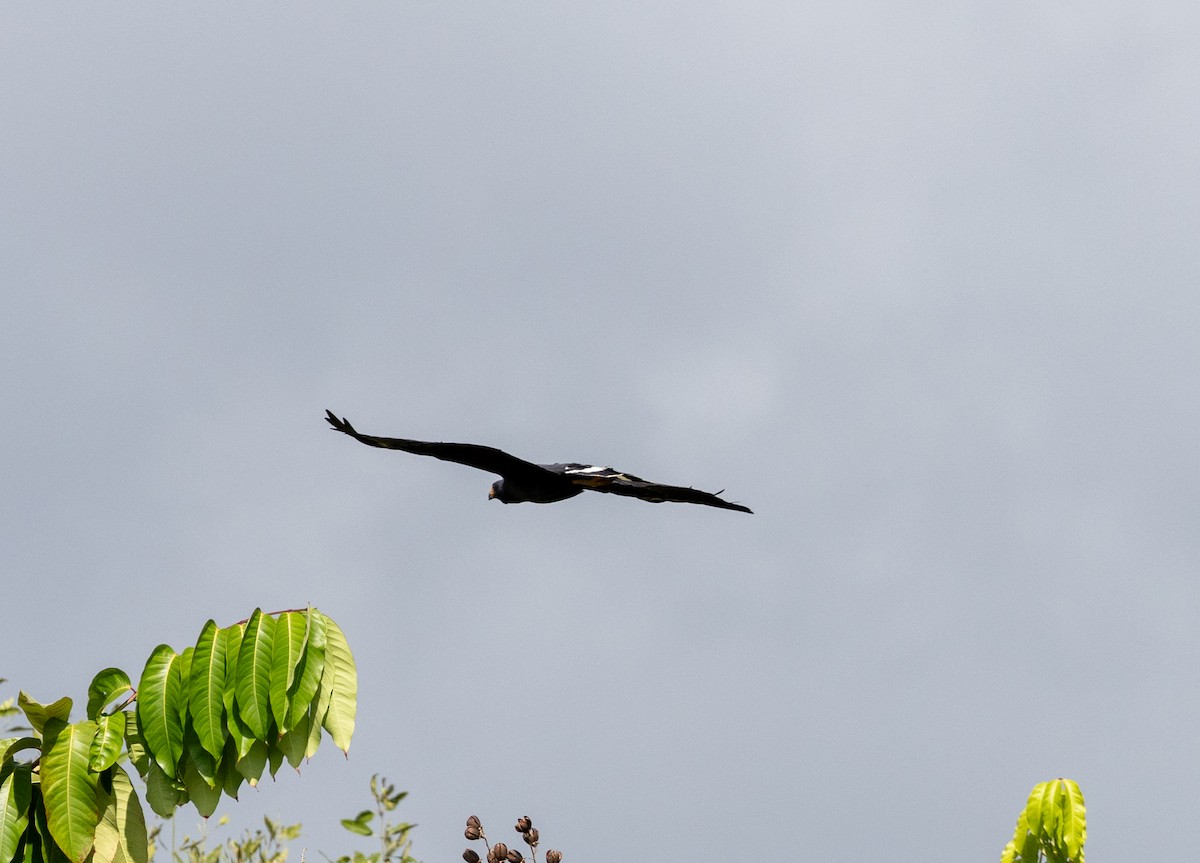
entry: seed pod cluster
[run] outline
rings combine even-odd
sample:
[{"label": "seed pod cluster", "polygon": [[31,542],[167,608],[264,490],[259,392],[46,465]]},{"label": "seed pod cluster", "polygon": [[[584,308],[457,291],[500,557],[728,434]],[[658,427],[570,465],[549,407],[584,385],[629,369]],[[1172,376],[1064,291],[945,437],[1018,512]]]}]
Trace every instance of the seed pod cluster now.
[{"label": "seed pod cluster", "polygon": [[[509,848],[504,842],[498,842],[487,848],[486,863],[526,863],[526,858],[517,848]],[[537,863],[537,849],[539,842],[539,833],[529,816],[523,816],[516,821],[514,828],[531,850],[530,863]],[[481,822],[477,816],[469,816],[464,834],[469,841],[483,840],[486,847],[487,841]],[[475,850],[468,848],[462,854],[465,863],[481,863],[481,857]],[[561,863],[562,853],[556,850],[547,850],[544,863]]]}]

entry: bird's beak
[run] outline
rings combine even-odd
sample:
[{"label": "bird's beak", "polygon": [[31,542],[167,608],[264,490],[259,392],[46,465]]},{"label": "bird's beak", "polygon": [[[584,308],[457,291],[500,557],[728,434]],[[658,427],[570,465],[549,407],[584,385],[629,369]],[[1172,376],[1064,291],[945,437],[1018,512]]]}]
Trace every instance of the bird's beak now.
[{"label": "bird's beak", "polygon": [[495,498],[495,492],[493,488],[489,488],[488,497],[489,501],[490,500]]}]

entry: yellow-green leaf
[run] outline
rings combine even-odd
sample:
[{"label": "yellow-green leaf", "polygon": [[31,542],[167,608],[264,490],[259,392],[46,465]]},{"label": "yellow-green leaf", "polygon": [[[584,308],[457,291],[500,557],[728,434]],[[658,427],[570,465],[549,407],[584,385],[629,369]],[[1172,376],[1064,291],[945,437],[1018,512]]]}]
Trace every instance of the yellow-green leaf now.
[{"label": "yellow-green leaf", "polygon": [[238,657],[236,698],[237,712],[252,735],[258,739],[265,739],[270,717],[270,671],[275,620],[256,609],[247,624],[242,638]]},{"label": "yellow-green leaf", "polygon": [[92,850],[95,832],[101,814],[97,776],[88,770],[92,740],[97,732],[96,723],[91,721],[69,724],[51,717],[45,724],[45,748],[41,763],[41,781],[49,831],[66,856],[75,863],[82,863]]},{"label": "yellow-green leaf", "polygon": [[68,723],[72,702],[71,698],[63,697],[48,705],[44,705],[34,701],[23,691],[19,691],[18,696],[18,705],[24,713],[31,727],[40,734],[44,734],[44,727],[47,720],[53,718]]},{"label": "yellow-green leaf", "polygon": [[1057,801],[1060,807],[1058,838],[1060,847],[1070,859],[1082,863],[1084,846],[1086,838],[1086,810],[1082,793],[1077,783],[1069,779],[1059,779],[1056,783],[1058,787]]},{"label": "yellow-green leaf", "polygon": [[319,701],[328,699],[328,705],[322,718],[322,725],[330,734],[335,745],[344,752],[348,752],[356,720],[357,675],[355,663],[344,635],[336,623],[326,616],[326,650],[325,665],[320,688],[325,692],[318,695]]},{"label": "yellow-green leaf", "polygon": [[148,840],[144,817],[139,801],[129,777],[119,766],[112,773],[112,794],[99,791],[104,805],[101,820],[96,831],[95,848],[90,863],[148,863]]},{"label": "yellow-green leaf", "polygon": [[137,712],[139,729],[143,740],[152,756],[166,774],[173,776],[182,750],[183,734],[183,716],[186,702],[180,656],[167,645],[163,644],[156,647],[147,662],[138,686]]},{"label": "yellow-green leaf", "polygon": [[192,726],[201,745],[215,759],[219,758],[224,745],[224,732],[223,721],[224,703],[223,699],[226,673],[225,640],[218,639],[218,629],[214,621],[210,619],[205,624],[200,635],[191,661],[188,688],[189,709]]},{"label": "yellow-green leaf", "polygon": [[93,772],[98,773],[114,765],[121,754],[124,738],[127,714],[124,710],[111,715],[101,716],[97,721],[97,732],[91,744],[90,752],[89,769]]}]

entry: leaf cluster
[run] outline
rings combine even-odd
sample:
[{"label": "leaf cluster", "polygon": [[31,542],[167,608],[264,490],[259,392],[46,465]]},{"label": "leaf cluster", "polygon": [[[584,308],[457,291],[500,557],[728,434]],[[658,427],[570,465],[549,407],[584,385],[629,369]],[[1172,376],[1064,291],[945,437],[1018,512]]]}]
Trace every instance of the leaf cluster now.
[{"label": "leaf cluster", "polygon": [[89,686],[85,721],[70,722],[71,698],[40,704],[21,691],[16,702],[29,724],[31,735],[0,739],[0,860],[24,863],[147,863],[148,847],[145,817],[129,775],[119,761],[127,759],[145,782],[147,802],[164,819],[190,800],[205,819],[214,812],[222,793],[235,798],[243,782],[255,785],[268,766],[273,777],[285,759],[294,767],[316,752],[324,730],[345,753],[354,730],[357,688],[356,666],[339,626],[312,608],[270,615],[257,610],[247,620],[222,629],[208,620],[195,644],[178,654],[166,644],[153,649],[135,689],[127,673],[112,667],[99,672]]},{"label": "leaf cluster", "polygon": [[1084,863],[1084,845],[1086,838],[1086,812],[1083,796],[1076,781],[1060,778],[1052,781],[1040,783],[1034,787],[1028,799],[1026,808],[1019,815],[1013,840],[1008,843],[1002,854],[1001,863],[1038,863],[1043,860],[1047,863]]}]

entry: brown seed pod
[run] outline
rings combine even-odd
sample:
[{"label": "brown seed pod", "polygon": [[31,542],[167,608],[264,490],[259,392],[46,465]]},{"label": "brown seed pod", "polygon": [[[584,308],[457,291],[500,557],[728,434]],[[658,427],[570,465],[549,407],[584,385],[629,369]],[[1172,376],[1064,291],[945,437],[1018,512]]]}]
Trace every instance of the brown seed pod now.
[{"label": "brown seed pod", "polygon": [[532,826],[531,820],[528,815],[519,818],[515,826],[516,831],[520,833],[526,833]]},{"label": "brown seed pod", "polygon": [[533,847],[537,846],[539,838],[539,834],[536,828],[531,827],[523,833],[523,837],[526,843]]},{"label": "brown seed pod", "polygon": [[488,856],[489,863],[503,863],[507,861],[508,849],[505,843],[497,842],[490,850]]},{"label": "brown seed pod", "polygon": [[480,858],[478,854],[474,849],[469,848],[463,851],[463,858],[466,863],[480,863]]},{"label": "brown seed pod", "polygon": [[507,863],[522,863],[523,859],[523,855],[515,848],[509,850],[506,856]]},{"label": "brown seed pod", "polygon": [[545,857],[546,863],[561,863],[562,857],[562,853],[557,850],[550,849],[546,853]]}]

